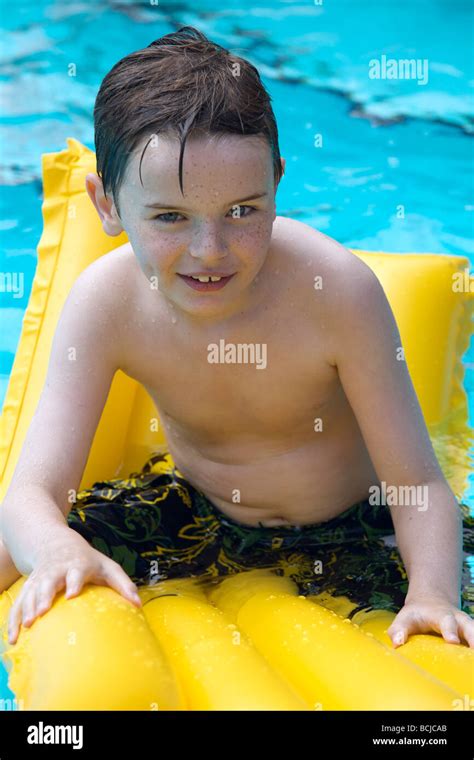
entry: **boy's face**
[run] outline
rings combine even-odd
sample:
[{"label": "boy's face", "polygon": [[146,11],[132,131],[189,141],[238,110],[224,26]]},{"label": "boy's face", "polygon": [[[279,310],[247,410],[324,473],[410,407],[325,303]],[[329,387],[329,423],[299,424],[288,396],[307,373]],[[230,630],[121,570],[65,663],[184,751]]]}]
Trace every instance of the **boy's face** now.
[{"label": "boy's face", "polygon": [[[159,135],[147,146],[141,166],[142,185],[139,178],[139,161],[146,139],[135,149],[129,161],[119,195],[120,217],[112,200],[104,198],[101,180],[97,175],[88,175],[86,185],[90,196],[101,218],[104,229],[109,235],[116,235],[125,229],[142,270],[150,282],[150,287],[157,289],[173,304],[193,318],[218,319],[249,307],[258,301],[261,288],[257,276],[265,261],[269,249],[275,212],[275,192],[271,152],[266,140],[257,137],[226,134],[218,136],[190,136],[186,142],[183,161],[183,195],[180,190],[178,170],[179,142],[176,138]],[[208,285],[197,282],[188,276],[203,273],[224,278],[219,283]]]}]

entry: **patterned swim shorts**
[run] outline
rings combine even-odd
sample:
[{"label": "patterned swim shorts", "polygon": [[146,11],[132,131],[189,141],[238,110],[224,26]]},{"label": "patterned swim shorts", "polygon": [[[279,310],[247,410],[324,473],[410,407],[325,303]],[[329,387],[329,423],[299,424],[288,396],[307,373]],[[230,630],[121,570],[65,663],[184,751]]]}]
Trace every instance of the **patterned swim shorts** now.
[{"label": "patterned swim shorts", "polygon": [[[80,491],[67,519],[69,527],[79,532],[93,547],[118,563],[137,585],[153,584],[168,578],[191,577],[212,580],[229,574],[257,568],[265,568],[295,580],[302,595],[326,593],[346,596],[360,608],[371,607],[396,611],[402,608],[408,585],[407,576],[400,555],[393,539],[394,527],[388,507],[373,506],[367,500],[359,502],[329,521],[301,526],[255,527],[245,525],[226,516],[207,497],[188,482],[174,465],[170,455],[165,452],[152,455],[140,472],[131,474],[128,478],[96,482],[91,488]],[[463,569],[462,609],[474,614],[474,595],[466,556]],[[465,551],[473,552],[474,521],[464,504],[460,506],[463,511]]]}]

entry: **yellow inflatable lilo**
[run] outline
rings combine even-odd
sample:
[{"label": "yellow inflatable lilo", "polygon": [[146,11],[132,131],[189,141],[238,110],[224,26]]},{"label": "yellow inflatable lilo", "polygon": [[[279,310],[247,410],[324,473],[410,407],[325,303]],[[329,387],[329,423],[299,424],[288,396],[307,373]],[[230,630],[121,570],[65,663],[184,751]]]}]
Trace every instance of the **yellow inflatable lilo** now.
[{"label": "yellow inflatable lilo", "polygon": [[[200,578],[179,578],[139,587],[143,606],[138,610],[111,588],[87,584],[80,595],[67,601],[60,593],[47,613],[22,631],[15,646],[8,645],[6,627],[9,611],[25,580],[23,576],[0,596],[0,654],[9,673],[9,686],[22,710],[455,710],[472,705],[474,652],[464,645],[449,645],[436,635],[412,636],[406,645],[394,651],[386,631],[395,614],[382,605],[363,609],[347,596],[324,593],[301,596],[289,570],[279,574],[263,567],[231,574],[213,583],[202,583]],[[473,293],[462,285],[468,271],[467,258],[446,255],[370,253],[355,251],[379,276],[397,319],[409,368],[440,462],[456,496],[461,499],[469,473],[467,411],[461,360],[472,330]],[[70,137],[66,151],[43,155],[44,205],[44,230],[38,249],[38,265],[0,423],[1,502],[8,487],[44,383],[52,341],[63,303],[75,279],[92,261],[127,240],[107,238],[85,190],[85,175],[95,170],[95,154]],[[157,412],[144,388],[120,371],[115,376],[94,440],[80,486],[85,490],[97,482],[136,473],[153,453],[167,448],[161,433],[150,428],[149,421]]]}]

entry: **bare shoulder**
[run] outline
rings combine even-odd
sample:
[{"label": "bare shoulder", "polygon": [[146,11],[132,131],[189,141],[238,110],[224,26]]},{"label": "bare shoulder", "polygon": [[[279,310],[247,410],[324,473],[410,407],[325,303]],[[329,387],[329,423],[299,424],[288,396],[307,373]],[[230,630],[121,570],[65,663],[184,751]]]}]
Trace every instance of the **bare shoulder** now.
[{"label": "bare shoulder", "polygon": [[277,217],[274,222],[273,235],[277,247],[288,259],[294,271],[301,273],[304,279],[298,282],[300,287],[311,278],[311,285],[319,294],[319,302],[329,308],[331,304],[338,312],[342,304],[351,302],[355,298],[359,298],[365,293],[380,287],[378,280],[372,269],[348,248],[329,236],[305,223],[285,217]]},{"label": "bare shoulder", "polygon": [[135,260],[133,254],[130,243],[127,243],[104,254],[93,261],[84,269],[78,279],[86,280],[89,285],[104,290],[104,298],[111,294],[114,295],[115,289],[130,284],[130,279],[133,275],[134,264]]},{"label": "bare shoulder", "polygon": [[137,261],[129,242],[112,250],[96,259],[84,269],[80,276],[84,283],[85,287],[89,288],[98,301],[103,311],[106,310],[108,315],[114,318],[119,316],[123,319],[130,305],[136,296],[139,268]]},{"label": "bare shoulder", "polygon": [[292,291],[289,302],[298,303],[298,313],[302,320],[304,315],[307,324],[314,333],[328,363],[334,367],[338,348],[347,338],[357,322],[362,333],[368,329],[369,324],[386,318],[389,308],[382,286],[372,269],[355,254],[339,242],[304,223],[278,216],[274,223],[274,236],[276,256],[279,268],[287,274],[286,280]]},{"label": "bare shoulder", "polygon": [[349,274],[358,276],[358,278],[371,277],[372,270],[354,253],[336,240],[305,223],[286,217],[277,216],[274,223],[273,232],[274,239],[285,247],[288,251],[292,251],[299,257],[305,257],[314,261],[328,275],[334,275]]},{"label": "bare shoulder", "polygon": [[123,363],[124,333],[123,326],[129,323],[128,315],[135,291],[137,264],[130,245],[126,243],[97,258],[86,267],[75,280],[70,295],[78,307],[86,304],[86,308],[79,308],[77,312],[83,320],[87,319],[96,330],[98,340],[112,344],[115,350],[117,366],[121,367]]}]

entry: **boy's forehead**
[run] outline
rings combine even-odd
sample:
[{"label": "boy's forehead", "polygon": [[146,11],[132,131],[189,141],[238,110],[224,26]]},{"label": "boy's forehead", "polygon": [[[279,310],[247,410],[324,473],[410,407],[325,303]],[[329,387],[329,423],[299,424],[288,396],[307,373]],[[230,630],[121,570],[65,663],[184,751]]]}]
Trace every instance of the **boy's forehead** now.
[{"label": "boy's forehead", "polygon": [[[201,137],[189,136],[185,144],[182,167],[184,192],[192,188],[212,186],[216,191],[223,186],[231,187],[235,184],[242,188],[246,185],[267,187],[273,179],[273,168],[271,151],[266,140],[253,135],[245,136],[223,134]],[[150,194],[157,190],[166,190],[167,194],[178,193],[178,197],[182,197],[179,185],[179,165],[180,143],[177,137],[157,135],[143,140],[135,149],[128,163],[123,185],[132,188],[135,195],[140,195],[146,203],[150,200]]]}]

